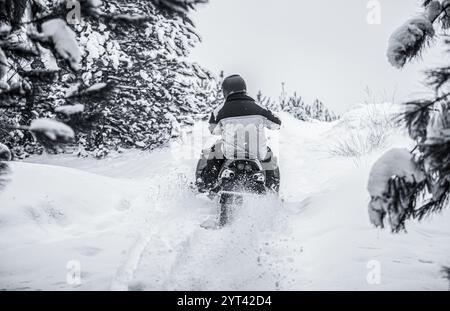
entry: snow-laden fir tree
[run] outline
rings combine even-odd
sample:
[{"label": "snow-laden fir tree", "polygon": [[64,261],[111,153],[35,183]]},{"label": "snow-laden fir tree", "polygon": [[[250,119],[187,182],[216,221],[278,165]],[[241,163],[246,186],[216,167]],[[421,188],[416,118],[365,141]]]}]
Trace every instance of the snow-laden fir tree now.
[{"label": "snow-laden fir tree", "polygon": [[1,86],[1,117],[2,131],[0,138],[18,155],[35,151],[39,146],[27,131],[33,121],[40,118],[53,119],[64,122],[75,130],[75,140],[80,146],[80,154],[85,150],[92,151],[98,156],[103,156],[111,149],[123,147],[153,148],[167,142],[176,123],[192,124],[192,117],[210,109],[211,94],[213,79],[209,72],[197,65],[183,60],[199,38],[186,14],[195,4],[207,2],[203,0],[184,1],[178,0],[133,1],[117,0],[106,1],[92,0],[79,1],[81,14],[77,14],[75,1],[14,1],[2,0],[0,58],[2,62],[3,82]]},{"label": "snow-laden fir tree", "polygon": [[[0,0],[0,138],[6,154],[10,155],[9,146],[18,157],[40,150],[41,146],[57,151],[58,144],[76,141],[80,146],[80,154],[86,148],[95,152],[97,156],[104,156],[110,148],[134,146],[142,148],[150,148],[162,144],[170,138],[171,129],[179,122],[192,123],[191,116],[209,108],[211,75],[201,67],[181,60],[199,39],[187,14],[196,4],[208,2],[203,0],[104,1],[98,0],[60,1],[36,0]],[[1,157],[0,176],[4,176],[7,166]]]},{"label": "snow-laden fir tree", "polygon": [[[393,231],[397,232],[405,228],[405,222],[409,219],[421,219],[430,214],[438,212],[449,205],[450,189],[450,66],[444,66],[427,71],[426,80],[434,95],[430,98],[412,101],[405,103],[405,111],[401,117],[401,121],[405,124],[410,136],[417,144],[411,152],[401,149],[395,149],[388,152],[374,165],[370,176],[368,189],[372,197],[369,207],[370,220],[375,226],[383,227],[386,219]],[[392,65],[400,68],[404,66],[407,61],[419,55],[438,31],[447,32],[450,26],[450,1],[432,1],[426,0],[423,6],[423,12],[416,17],[409,20],[393,33],[389,43],[388,58]]]}]

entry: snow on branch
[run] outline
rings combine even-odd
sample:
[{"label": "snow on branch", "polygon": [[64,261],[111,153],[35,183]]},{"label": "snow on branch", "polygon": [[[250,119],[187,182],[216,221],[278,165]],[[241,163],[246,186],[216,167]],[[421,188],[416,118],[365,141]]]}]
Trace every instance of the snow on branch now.
[{"label": "snow on branch", "polygon": [[81,104],[76,104],[74,105],[65,105],[58,107],[55,108],[55,112],[64,114],[66,116],[70,116],[76,114],[78,114],[84,112],[85,106]]},{"label": "snow on branch", "polygon": [[435,34],[433,26],[426,16],[419,16],[409,20],[392,34],[389,40],[389,44],[387,56],[391,65],[397,68],[402,68],[408,60],[418,55],[428,40],[432,38]]},{"label": "snow on branch", "polygon": [[1,143],[0,144],[0,161],[10,161],[12,159],[12,155],[8,147],[5,145]]},{"label": "snow on branch", "polygon": [[371,196],[371,201],[369,204],[369,214],[371,223],[376,226],[383,228],[386,215],[392,230],[396,233],[404,228],[405,219],[414,213],[415,201],[416,196],[412,195],[424,188],[426,176],[414,160],[414,156],[407,149],[396,148],[388,151],[373,165],[370,174],[367,188]]},{"label": "snow on branch", "polygon": [[409,102],[405,103],[405,113],[401,114],[401,118],[405,124],[406,127],[411,138],[416,141],[425,141],[427,134],[428,123],[430,119],[430,112],[431,108],[434,104],[434,101],[428,100],[419,100],[417,101]]},{"label": "snow on branch", "polygon": [[53,143],[65,143],[69,142],[73,140],[75,135],[73,130],[68,126],[63,123],[50,119],[37,119],[32,121],[29,129],[33,134],[37,140],[44,141],[49,141]]},{"label": "snow on branch", "polygon": [[60,56],[68,61],[72,69],[76,71],[80,69],[81,63],[82,54],[77,41],[76,36],[74,32],[67,24],[64,20],[60,19],[53,19],[45,22],[41,24],[42,32],[40,33],[35,33],[29,34],[34,38],[41,41],[48,41],[52,43],[56,51]]},{"label": "snow on branch", "polygon": [[76,89],[73,93],[68,95],[65,99],[84,99],[92,101],[95,100],[102,100],[107,99],[113,94],[111,94],[116,85],[112,80],[107,82],[97,83],[89,87],[82,89]]},{"label": "snow on branch", "polygon": [[450,0],[445,0],[442,4],[436,0],[427,0],[423,2],[425,8],[423,13],[409,20],[397,29],[390,37],[387,54],[389,62],[396,68],[401,68],[411,59],[419,55],[424,47],[426,46],[435,35],[434,23],[437,21],[440,23],[442,28],[447,29],[450,27]]}]

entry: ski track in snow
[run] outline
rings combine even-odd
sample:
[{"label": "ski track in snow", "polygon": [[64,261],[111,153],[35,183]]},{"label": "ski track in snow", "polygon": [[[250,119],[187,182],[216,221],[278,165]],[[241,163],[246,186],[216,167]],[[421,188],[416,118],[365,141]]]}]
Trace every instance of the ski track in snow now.
[{"label": "ski track in snow", "polygon": [[[146,290],[236,290],[383,289],[447,289],[446,281],[439,277],[439,269],[444,264],[449,265],[450,242],[448,226],[410,225],[410,234],[396,236],[376,230],[368,224],[366,206],[368,198],[365,189],[368,169],[378,155],[369,156],[356,166],[354,160],[329,158],[325,149],[327,136],[334,125],[319,123],[302,123],[284,115],[284,126],[280,134],[279,148],[274,144],[275,153],[280,154],[283,202],[273,197],[248,199],[236,213],[232,224],[220,230],[205,230],[199,226],[207,218],[216,216],[216,204],[201,196],[195,196],[187,187],[194,173],[196,159],[178,157],[177,148],[183,150],[183,143],[149,153],[132,153],[101,161],[63,156],[30,158],[31,162],[73,167],[82,171],[70,170],[69,174],[95,173],[75,187],[101,184],[112,193],[99,188],[93,197],[97,205],[106,200],[114,206],[115,212],[110,218],[99,212],[101,216],[88,218],[90,225],[78,228],[64,223],[66,215],[55,225],[47,227],[46,219],[38,218],[42,231],[37,237],[44,239],[42,244],[27,237],[27,244],[19,247],[0,239],[0,289],[44,289],[71,290],[75,289]],[[65,260],[81,257],[83,284],[75,287],[65,284]],[[367,282],[367,262],[377,259],[383,266],[383,284],[374,287]],[[46,200],[60,193],[55,189],[53,194],[46,194]],[[90,205],[85,197],[81,205],[87,209]],[[27,254],[35,256],[37,261],[26,260]],[[45,206],[58,206],[58,198],[55,203],[47,202]],[[444,217],[436,222],[443,223],[449,219]],[[62,194],[61,202],[71,194]],[[195,149],[192,154],[197,156],[201,150]],[[31,164],[18,169],[25,171]],[[52,167],[42,167],[42,172]],[[2,222],[0,213],[0,231]]]},{"label": "ski track in snow", "polygon": [[127,291],[129,288],[129,283],[133,280],[135,271],[140,263],[141,257],[151,238],[151,233],[145,237],[141,237],[133,246],[130,250],[126,261],[119,268],[110,287],[111,290],[116,291]]},{"label": "ski track in snow", "polygon": [[[288,213],[284,212],[283,204],[274,199],[270,200],[252,199],[245,204],[242,211],[237,211],[233,224],[221,230],[214,231],[201,229],[196,221],[190,226],[179,226],[177,234],[173,234],[175,230],[163,219],[151,222],[159,224],[159,229],[143,236],[131,250],[128,260],[119,269],[111,288],[122,290],[126,289],[141,290],[205,290],[209,289],[218,290],[225,288],[235,290],[244,289],[249,290],[253,289],[270,290],[289,289],[296,282],[295,275],[299,270],[292,265],[296,259],[285,255],[290,253],[301,255],[302,246],[292,247],[286,242],[290,242],[287,219]],[[283,151],[301,160],[297,164],[304,167],[307,175],[306,167],[311,166],[312,159],[305,158],[315,146],[313,142],[322,131],[315,131],[310,138],[301,133],[295,137],[286,137],[284,141],[279,142],[286,147],[293,139],[303,147],[299,150]],[[215,202],[204,201],[205,206],[210,218],[216,215]],[[169,222],[182,223],[186,221],[185,216],[171,215]],[[165,205],[178,206],[181,202],[172,202]],[[303,191],[296,191],[306,197],[308,188]],[[162,201],[173,192],[169,190],[167,195],[163,195]],[[179,199],[182,203],[187,197]],[[285,183],[289,183],[287,174]],[[206,217],[198,217],[200,221]]]}]

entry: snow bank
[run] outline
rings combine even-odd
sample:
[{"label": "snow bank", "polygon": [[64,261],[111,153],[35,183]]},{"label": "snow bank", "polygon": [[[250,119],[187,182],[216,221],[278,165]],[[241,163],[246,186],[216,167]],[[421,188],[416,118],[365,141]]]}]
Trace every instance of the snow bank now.
[{"label": "snow bank", "polygon": [[120,211],[131,188],[126,183],[104,177],[67,168],[33,164],[10,162],[11,173],[8,177],[12,180],[0,194],[0,237],[0,249],[4,249],[6,245],[13,244],[18,240],[21,244],[28,240],[39,240],[44,237],[53,238],[46,231],[50,228],[60,232],[71,227],[76,227],[80,229],[98,221],[97,216],[101,219],[106,216]]},{"label": "snow bank", "polygon": [[[134,219],[130,220],[129,212],[133,205],[133,200],[136,192],[145,193],[143,189],[132,182],[114,179],[67,168],[44,165],[10,162],[12,173],[8,176],[11,180],[0,193],[0,289],[17,290],[72,290],[77,289],[94,290],[107,290],[112,277],[117,268],[127,255],[126,250],[134,242],[135,236],[132,232],[130,223],[137,224]],[[73,265],[80,265],[82,276],[82,284],[72,283],[69,274]]]},{"label": "snow bank", "polygon": [[340,119],[336,121],[327,136],[328,152],[332,157],[347,157],[359,159],[364,156],[386,150],[389,146],[399,144],[406,147],[410,142],[404,135],[403,131],[398,125],[398,115],[405,110],[403,106],[389,103],[381,103],[379,104],[361,104],[343,114]]}]

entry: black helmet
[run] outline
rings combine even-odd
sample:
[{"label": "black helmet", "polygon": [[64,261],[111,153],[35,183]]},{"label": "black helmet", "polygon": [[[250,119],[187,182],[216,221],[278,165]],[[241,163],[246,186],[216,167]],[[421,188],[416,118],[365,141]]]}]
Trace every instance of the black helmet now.
[{"label": "black helmet", "polygon": [[230,95],[236,93],[246,93],[247,91],[246,83],[242,77],[238,75],[233,75],[224,79],[222,86],[223,93],[225,98],[226,98]]}]

